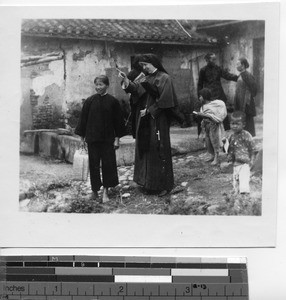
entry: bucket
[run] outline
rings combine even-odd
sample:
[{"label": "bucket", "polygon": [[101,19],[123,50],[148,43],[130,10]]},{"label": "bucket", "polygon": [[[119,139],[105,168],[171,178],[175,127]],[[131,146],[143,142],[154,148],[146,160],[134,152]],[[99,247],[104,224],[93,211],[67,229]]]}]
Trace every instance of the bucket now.
[{"label": "bucket", "polygon": [[83,181],[87,181],[89,170],[89,164],[88,153],[86,149],[84,148],[82,148],[75,151],[73,162],[73,169],[74,179],[77,180]]}]

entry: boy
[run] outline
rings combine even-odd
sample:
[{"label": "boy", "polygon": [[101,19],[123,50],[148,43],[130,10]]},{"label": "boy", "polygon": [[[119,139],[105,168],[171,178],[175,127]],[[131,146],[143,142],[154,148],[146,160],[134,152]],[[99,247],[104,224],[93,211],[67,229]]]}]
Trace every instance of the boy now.
[{"label": "boy", "polygon": [[[107,76],[102,75],[95,78],[94,82],[95,86],[96,94],[86,99],[83,106],[79,122],[75,132],[77,134],[82,137],[82,143],[86,142],[88,146],[88,150],[90,173],[92,192],[91,200],[97,200],[99,188],[103,185],[103,202],[107,202],[109,200],[108,195],[108,188],[118,186],[118,178],[116,161],[115,150],[119,148],[119,138],[125,135],[125,129],[121,109],[118,100],[106,92],[109,86],[109,80]],[[100,176],[100,160],[102,164],[102,182]]]},{"label": "boy", "polygon": [[238,111],[232,112],[230,125],[233,132],[229,139],[228,160],[232,162],[234,166],[233,173],[233,185],[235,194],[250,194],[250,188],[249,184],[250,180],[250,169],[253,164],[254,156],[254,142],[252,137],[250,133],[243,129],[245,125],[246,116],[244,112]]}]

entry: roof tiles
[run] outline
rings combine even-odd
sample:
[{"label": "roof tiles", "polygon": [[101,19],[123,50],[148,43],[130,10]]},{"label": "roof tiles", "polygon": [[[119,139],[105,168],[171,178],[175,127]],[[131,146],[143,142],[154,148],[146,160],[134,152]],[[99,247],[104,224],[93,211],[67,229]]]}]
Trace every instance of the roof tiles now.
[{"label": "roof tiles", "polygon": [[102,40],[120,42],[144,42],[182,44],[187,44],[191,45],[196,44],[215,44],[215,41],[203,35],[186,30],[188,29],[183,30],[182,26],[175,20],[135,20],[101,19],[25,19],[22,23],[22,35],[67,38]]}]

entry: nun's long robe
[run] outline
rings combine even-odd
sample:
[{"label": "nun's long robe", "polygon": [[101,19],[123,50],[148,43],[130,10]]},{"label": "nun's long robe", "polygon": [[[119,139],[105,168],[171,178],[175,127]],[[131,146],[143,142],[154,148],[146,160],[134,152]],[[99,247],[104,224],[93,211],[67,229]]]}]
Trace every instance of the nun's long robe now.
[{"label": "nun's long robe", "polygon": [[170,134],[170,124],[172,112],[177,105],[177,99],[171,79],[169,75],[161,71],[158,71],[145,77],[145,81],[137,82],[130,82],[125,91],[137,96],[140,103],[140,108],[147,108],[147,113],[144,117],[139,116],[136,126],[136,145],[135,154],[134,181],[149,191],[169,191],[173,188],[174,180],[171,151]]}]

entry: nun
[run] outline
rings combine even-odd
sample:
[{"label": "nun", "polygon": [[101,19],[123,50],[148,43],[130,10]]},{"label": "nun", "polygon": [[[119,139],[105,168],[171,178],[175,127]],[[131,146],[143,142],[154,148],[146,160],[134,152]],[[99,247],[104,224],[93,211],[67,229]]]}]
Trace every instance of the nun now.
[{"label": "nun", "polygon": [[122,88],[128,93],[137,97],[140,102],[140,112],[136,126],[136,140],[135,159],[134,176],[133,180],[139,185],[148,193],[156,194],[163,196],[169,193],[172,189],[174,184],[174,180],[171,151],[170,134],[170,125],[178,104],[177,98],[171,78],[156,55],[152,54],[144,54],[139,56],[139,64],[146,76],[138,80],[131,81],[122,71],[119,75],[123,78]]}]

